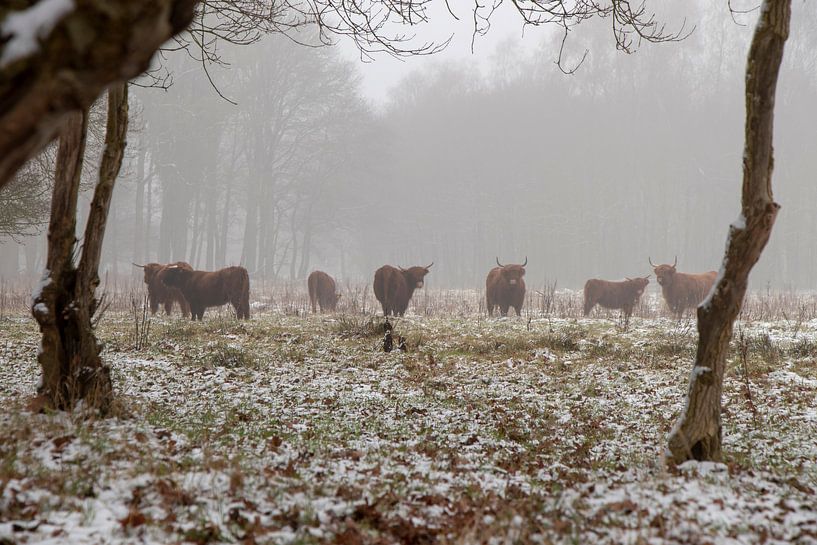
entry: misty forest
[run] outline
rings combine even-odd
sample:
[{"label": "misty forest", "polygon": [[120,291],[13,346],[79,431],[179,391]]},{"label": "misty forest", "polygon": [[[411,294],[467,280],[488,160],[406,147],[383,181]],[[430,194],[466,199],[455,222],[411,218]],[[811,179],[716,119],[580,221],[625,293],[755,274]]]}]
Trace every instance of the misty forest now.
[{"label": "misty forest", "polygon": [[817,12],[804,0],[663,1],[501,0],[491,3],[427,0],[340,2],[332,0],[23,0],[0,6],[0,545],[131,543],[394,543],[817,544],[817,183],[811,126],[817,126]]}]

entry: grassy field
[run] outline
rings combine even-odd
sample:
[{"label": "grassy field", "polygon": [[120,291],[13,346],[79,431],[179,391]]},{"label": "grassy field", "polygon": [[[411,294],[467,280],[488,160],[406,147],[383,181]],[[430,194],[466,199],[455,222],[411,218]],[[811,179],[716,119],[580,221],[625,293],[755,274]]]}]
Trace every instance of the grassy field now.
[{"label": "grassy field", "polygon": [[255,294],[251,321],[235,322],[226,310],[208,312],[202,324],[159,315],[142,324],[138,299],[132,309],[127,291],[114,297],[98,328],[118,392],[114,418],[92,419],[76,414],[32,415],[23,410],[38,381],[36,325],[7,293],[0,333],[0,543],[413,543],[817,543],[817,324],[812,298],[760,293],[750,300],[734,341],[724,391],[725,464],[691,464],[669,469],[663,459],[664,440],[683,402],[695,344],[694,321],[663,318],[659,300],[647,297],[626,332],[612,313],[579,318],[580,296],[569,292],[536,291],[523,318],[486,319],[477,292],[419,292],[411,316],[396,321],[396,331],[407,338],[408,352],[382,353],[382,318],[372,318],[372,300],[364,289],[346,292],[342,314],[305,316],[306,296],[296,290]]}]

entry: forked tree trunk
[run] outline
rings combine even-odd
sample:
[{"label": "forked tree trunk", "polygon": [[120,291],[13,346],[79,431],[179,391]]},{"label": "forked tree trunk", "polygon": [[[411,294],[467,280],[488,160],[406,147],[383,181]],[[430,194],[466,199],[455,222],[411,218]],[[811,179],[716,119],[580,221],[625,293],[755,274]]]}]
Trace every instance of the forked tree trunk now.
[{"label": "forked tree trunk", "polygon": [[105,412],[112,399],[110,372],[100,358],[100,346],[95,336],[92,321],[99,303],[94,294],[99,283],[98,270],[104,233],[114,184],[120,168],[124,151],[128,112],[126,83],[119,83],[110,89],[108,99],[108,118],[105,147],[100,167],[99,178],[92,201],[78,267],[74,263],[77,199],[87,128],[87,112],[71,115],[60,140],[49,230],[47,267],[42,286],[34,296],[32,312],[42,331],[41,349],[38,358],[42,371],[42,379],[35,408],[70,410],[81,400]]},{"label": "forked tree trunk", "polygon": [[725,256],[717,282],[710,297],[697,309],[699,340],[695,363],[691,375],[687,404],[669,436],[668,447],[672,461],[677,464],[691,459],[720,461],[722,436],[721,399],[725,360],[735,320],[740,312],[747,288],[749,274],[767,244],[780,205],[773,201],[771,181],[773,166],[773,150],[772,146],[775,91],[785,43],[789,33],[791,0],[764,0],[748,56],[746,78],[746,115],[741,217],[730,226]]}]

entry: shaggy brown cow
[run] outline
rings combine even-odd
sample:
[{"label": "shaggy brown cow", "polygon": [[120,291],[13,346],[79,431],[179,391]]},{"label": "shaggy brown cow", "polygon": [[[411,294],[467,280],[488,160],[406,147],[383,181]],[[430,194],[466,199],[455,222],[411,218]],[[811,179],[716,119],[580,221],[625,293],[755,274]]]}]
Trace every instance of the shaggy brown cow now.
[{"label": "shaggy brown cow", "polygon": [[587,316],[596,304],[608,309],[619,309],[623,312],[626,326],[635,306],[649,283],[648,276],[631,279],[627,278],[623,281],[609,281],[598,279],[589,279],[584,286],[584,315]]},{"label": "shaggy brown cow", "polygon": [[308,289],[312,312],[316,313],[316,304],[320,306],[321,312],[335,310],[337,302],[340,298],[341,294],[336,293],[336,284],[333,278],[323,271],[313,271],[308,278]]},{"label": "shaggy brown cow", "polygon": [[424,277],[429,273],[429,269],[433,264],[433,262],[427,266],[414,266],[407,269],[393,267],[386,264],[375,272],[373,288],[375,296],[380,303],[385,317],[390,314],[403,316],[415,289],[424,287]]},{"label": "shaggy brown cow", "polygon": [[496,261],[498,266],[490,270],[486,279],[486,302],[489,316],[493,316],[493,308],[499,305],[501,316],[507,316],[510,306],[515,309],[517,316],[521,315],[521,311],[524,301],[526,286],[523,278],[525,274],[525,267],[527,263],[527,256],[524,263],[520,265],[515,264],[503,265],[499,262],[497,257]]},{"label": "shaggy brown cow", "polygon": [[715,282],[717,275],[715,271],[696,274],[676,272],[677,256],[673,265],[666,264],[654,265],[650,258],[648,263],[653,267],[657,282],[661,285],[663,296],[669,308],[679,319],[686,308],[698,306],[705,298]]},{"label": "shaggy brown cow", "polygon": [[202,320],[205,308],[219,306],[230,302],[234,308],[239,319],[249,319],[249,277],[246,269],[239,266],[228,267],[214,272],[191,270],[176,266],[167,266],[164,271],[163,281],[168,286],[178,288],[187,300],[190,306],[193,320]]},{"label": "shaggy brown cow", "polygon": [[[190,308],[182,293],[177,289],[166,286],[163,282],[164,270],[168,265],[164,265],[157,263],[148,263],[144,265],[133,264],[136,266],[144,269],[144,281],[148,289],[148,300],[151,312],[155,315],[160,305],[163,305],[167,315],[171,315],[172,307],[174,302],[178,303],[183,316],[187,318],[190,314]],[[169,265],[174,265],[191,270],[193,269],[187,262],[180,261]]]}]

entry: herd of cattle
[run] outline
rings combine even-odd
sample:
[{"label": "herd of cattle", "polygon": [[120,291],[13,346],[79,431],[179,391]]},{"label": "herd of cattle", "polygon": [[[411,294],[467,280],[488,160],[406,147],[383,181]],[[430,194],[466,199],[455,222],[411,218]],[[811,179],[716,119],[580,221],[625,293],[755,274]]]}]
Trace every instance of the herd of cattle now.
[{"label": "herd of cattle", "polygon": [[[191,316],[193,320],[202,320],[205,309],[231,303],[239,319],[249,319],[249,275],[245,268],[238,266],[229,267],[212,272],[195,270],[186,262],[177,262],[169,264],[150,263],[136,266],[143,268],[151,313],[155,314],[161,304],[169,315],[174,303],[178,304],[184,317]],[[717,274],[713,271],[697,274],[677,272],[677,256],[673,264],[656,265],[649,261],[670,311],[679,318],[687,308],[695,307],[702,302],[714,284]],[[373,291],[385,315],[404,316],[415,289],[423,287],[425,278],[432,264],[425,266],[414,266],[407,269],[385,265],[374,273]],[[596,305],[609,309],[621,310],[627,322],[649,283],[649,275],[617,281],[590,279],[584,285],[584,316],[588,315]],[[520,316],[525,297],[526,289],[524,279],[526,263],[502,265],[497,258],[497,266],[490,270],[486,279],[486,304],[489,315],[498,307],[502,316],[506,316],[511,307]],[[322,271],[314,271],[309,275],[307,283],[312,312],[334,311],[340,298],[334,278]]]}]

